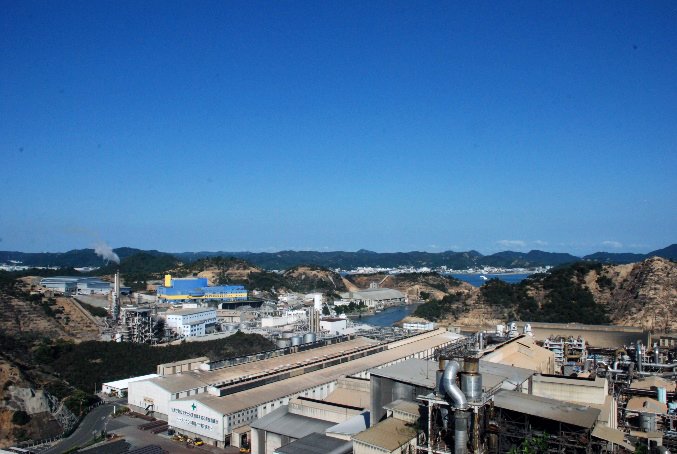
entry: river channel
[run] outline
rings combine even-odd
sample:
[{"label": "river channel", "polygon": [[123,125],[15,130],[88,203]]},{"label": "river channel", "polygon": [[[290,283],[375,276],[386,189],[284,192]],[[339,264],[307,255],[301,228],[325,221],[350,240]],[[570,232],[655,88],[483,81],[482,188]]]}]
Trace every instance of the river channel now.
[{"label": "river channel", "polygon": [[390,307],[382,311],[372,315],[364,316],[360,318],[353,318],[353,322],[368,324],[374,326],[393,326],[393,324],[401,320],[413,312],[420,303],[412,304],[401,306]]}]

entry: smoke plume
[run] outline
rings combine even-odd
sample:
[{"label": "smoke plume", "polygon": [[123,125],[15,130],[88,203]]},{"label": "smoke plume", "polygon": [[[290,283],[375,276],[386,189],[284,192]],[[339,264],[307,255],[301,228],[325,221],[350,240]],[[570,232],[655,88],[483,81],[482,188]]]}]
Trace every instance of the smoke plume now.
[{"label": "smoke plume", "polygon": [[118,264],[121,262],[118,256],[112,249],[108,244],[102,242],[96,245],[94,250],[96,254],[100,256],[105,260],[109,262],[114,262]]}]

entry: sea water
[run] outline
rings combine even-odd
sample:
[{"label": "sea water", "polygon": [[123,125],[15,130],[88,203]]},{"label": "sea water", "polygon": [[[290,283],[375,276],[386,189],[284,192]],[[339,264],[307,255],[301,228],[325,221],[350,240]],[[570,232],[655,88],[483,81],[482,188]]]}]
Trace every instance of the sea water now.
[{"label": "sea water", "polygon": [[485,276],[489,279],[497,278],[508,283],[513,284],[518,283],[531,275],[527,273],[523,274],[502,274],[451,274],[452,277],[456,278],[465,282],[469,283],[474,286],[479,287],[486,282],[481,276]]}]

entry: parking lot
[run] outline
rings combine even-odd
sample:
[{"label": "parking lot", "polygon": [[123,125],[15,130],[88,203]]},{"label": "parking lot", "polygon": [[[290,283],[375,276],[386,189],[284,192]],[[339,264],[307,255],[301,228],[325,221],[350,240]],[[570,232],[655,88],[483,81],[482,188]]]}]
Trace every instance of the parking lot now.
[{"label": "parking lot", "polygon": [[185,442],[180,443],[171,439],[167,432],[163,432],[159,434],[154,434],[150,431],[145,431],[138,428],[139,425],[148,422],[142,419],[125,416],[119,416],[110,420],[107,425],[107,429],[108,433],[114,433],[125,439],[130,444],[132,449],[138,448],[149,445],[157,445],[169,452],[174,453],[191,453],[196,454],[200,452],[207,452],[223,454],[229,451],[240,452],[234,448],[227,450],[206,445],[198,446],[188,446]]}]

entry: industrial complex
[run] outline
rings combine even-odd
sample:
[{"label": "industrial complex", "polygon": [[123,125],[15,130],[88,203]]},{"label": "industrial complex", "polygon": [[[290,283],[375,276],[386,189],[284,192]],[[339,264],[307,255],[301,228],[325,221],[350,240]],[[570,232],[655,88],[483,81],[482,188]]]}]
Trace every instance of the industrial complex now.
[{"label": "industrial complex", "polygon": [[243,286],[209,286],[206,278],[174,278],[168,275],[157,288],[157,300],[151,303],[123,304],[124,289],[117,274],[111,284],[93,280],[77,281],[61,278],[43,281],[43,287],[72,295],[107,291],[115,341],[157,343],[158,326],[165,330],[164,341],[196,341],[219,338],[239,332],[260,334],[274,342],[275,349],[248,356],[229,358],[191,358],[157,366],[156,373],[103,384],[105,394],[125,397],[132,412],[152,420],[153,433],[207,445],[212,449],[257,454],[309,454],[318,453],[395,454],[497,453],[520,452],[581,453],[633,452],[637,449],[663,454],[677,451],[677,337],[669,334],[653,336],[637,328],[518,322],[501,323],[490,330],[463,332],[453,327],[439,328],[428,322],[405,323],[402,328],[366,326],[332,310],[335,305],[354,303],[374,311],[407,301],[396,290],[375,288],[345,293],[330,306],[322,294],[285,295],[278,301],[253,301]]},{"label": "industrial complex", "polygon": [[[677,442],[677,405],[675,401],[676,353],[655,346],[649,351],[640,343],[621,351],[600,351],[583,343],[585,352],[578,352],[582,339],[566,339],[549,343],[537,342],[527,328],[519,332],[513,323],[490,332],[461,335],[440,328],[393,338],[385,332],[367,337],[357,334],[309,338],[305,342],[256,355],[223,361],[211,361],[205,358],[158,366],[158,374],[126,382],[128,403],[135,412],[155,417],[171,431],[218,448],[234,447],[257,454],[290,453],[506,453],[526,442],[540,443],[541,452],[584,453],[633,452],[638,444],[660,453],[670,452]],[[562,371],[576,361],[578,372],[563,376]],[[559,349],[571,341],[573,353],[560,355]],[[604,353],[613,355],[612,361],[604,361]]]}]

